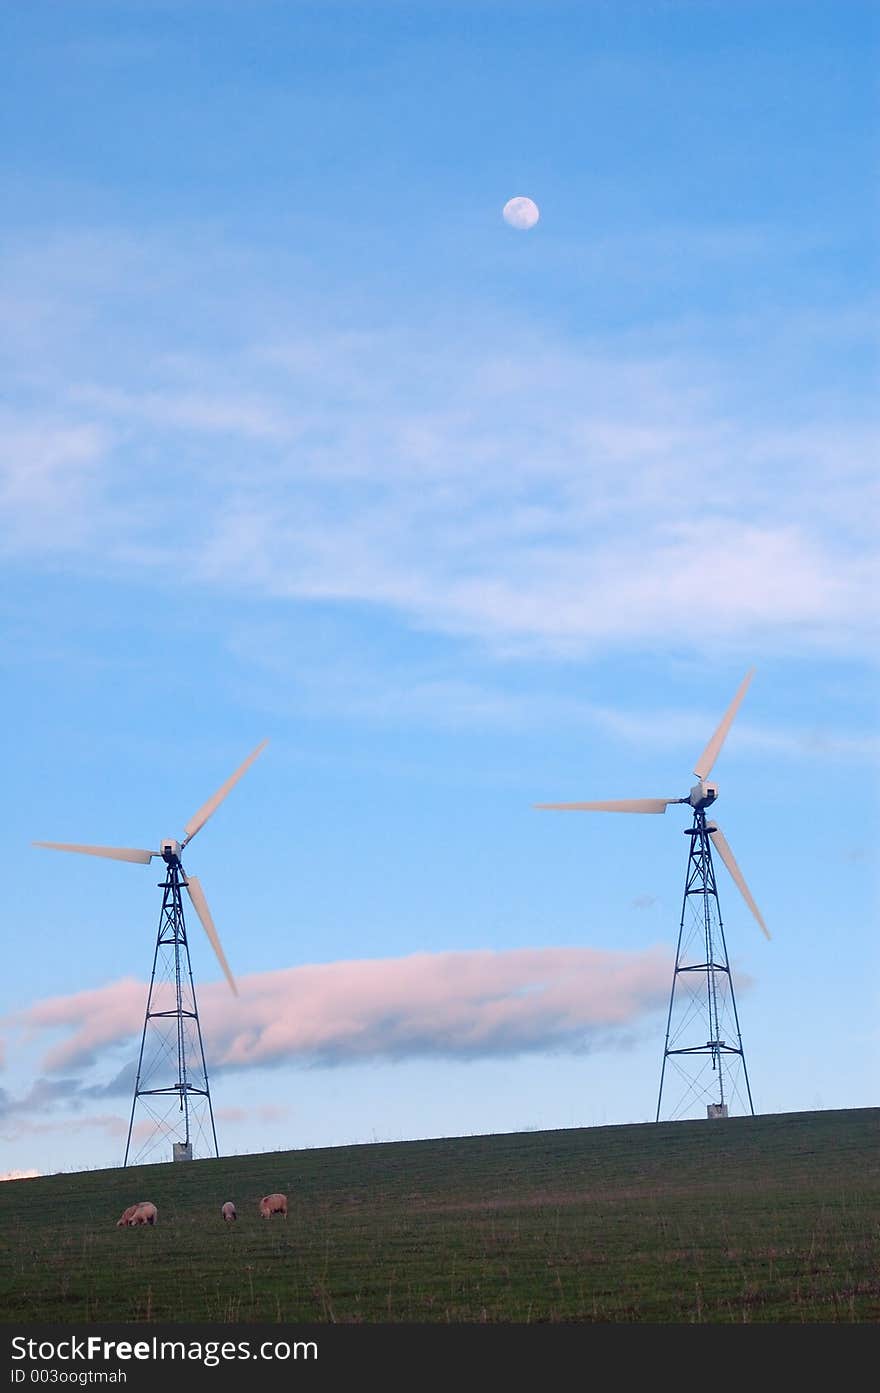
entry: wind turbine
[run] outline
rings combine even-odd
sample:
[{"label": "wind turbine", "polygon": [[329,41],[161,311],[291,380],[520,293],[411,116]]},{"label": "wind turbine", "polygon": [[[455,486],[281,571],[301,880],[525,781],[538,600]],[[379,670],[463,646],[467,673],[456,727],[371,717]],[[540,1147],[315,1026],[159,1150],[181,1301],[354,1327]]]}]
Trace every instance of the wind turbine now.
[{"label": "wind turbine", "polygon": [[[153,1122],[131,1163],[143,1162],[166,1137],[173,1137],[173,1160],[192,1160],[194,1142],[213,1148],[213,1155],[219,1155],[183,911],[182,889],[186,890],[234,995],[238,992],[199,880],[183,871],[182,851],[205,824],[269,742],[265,739],[185,825],[183,841],[168,837],[160,842],[159,851],[38,841],[36,846],[143,864],[160,857],[166,866],[161,913],[149,988],[124,1161],[128,1166],[136,1111],[139,1101]],[[174,1124],[170,1120],[176,1109],[178,1116]]]},{"label": "wind turbine", "polygon": [[[648,798],[535,805],[541,809],[661,814],[672,804],[688,804],[693,810],[692,824],[684,833],[691,838],[655,1122],[659,1122],[668,1062],[676,1069],[684,1089],[670,1116],[679,1118],[697,1101],[707,1101],[707,1117],[727,1117],[730,1102],[736,1099],[754,1113],[721,915],[711,850],[714,846],[767,939],[771,937],[725,837],[715,821],[705,815],[718,798],[718,785],[708,779],[755,671],[750,669],[692,771],[699,779],[685,798]],[[740,1072],[745,1086],[745,1098],[740,1091]]]}]

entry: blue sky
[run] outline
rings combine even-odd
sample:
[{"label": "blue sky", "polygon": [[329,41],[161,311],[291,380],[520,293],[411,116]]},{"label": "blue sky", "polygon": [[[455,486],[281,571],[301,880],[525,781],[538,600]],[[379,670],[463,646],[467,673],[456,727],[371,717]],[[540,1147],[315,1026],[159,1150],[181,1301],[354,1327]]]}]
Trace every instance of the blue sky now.
[{"label": "blue sky", "polygon": [[[757,672],[715,770],[718,817],[774,938],[767,944],[723,869],[718,882],[756,1111],[877,1105],[877,284],[878,22],[874,5],[663,3],[128,3],[35,4],[4,12],[3,173],[3,422],[0,488],[6,820],[1,1171],[117,1164],[131,1097],[119,1083],[136,1047],[159,910],[155,871],[34,849],[32,839],[153,847],[182,824],[263,737],[271,742],[185,858],[202,882],[243,996],[234,1004],[197,923],[190,935],[223,1152],[649,1120],[654,1112],[685,865],[684,808],[653,818],[536,813],[536,801],[687,795],[694,763],[748,668]],[[542,219],[527,233],[507,227],[500,208],[519,193],[537,201]]]}]

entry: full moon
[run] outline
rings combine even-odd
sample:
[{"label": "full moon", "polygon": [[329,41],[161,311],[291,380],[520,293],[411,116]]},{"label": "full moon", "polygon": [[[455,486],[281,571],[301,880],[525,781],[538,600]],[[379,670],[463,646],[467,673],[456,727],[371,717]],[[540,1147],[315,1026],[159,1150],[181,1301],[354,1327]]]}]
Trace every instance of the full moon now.
[{"label": "full moon", "polygon": [[540,214],[538,207],[532,199],[524,196],[517,196],[510,199],[503,207],[502,214],[504,219],[510,226],[520,230],[529,230],[538,222]]}]

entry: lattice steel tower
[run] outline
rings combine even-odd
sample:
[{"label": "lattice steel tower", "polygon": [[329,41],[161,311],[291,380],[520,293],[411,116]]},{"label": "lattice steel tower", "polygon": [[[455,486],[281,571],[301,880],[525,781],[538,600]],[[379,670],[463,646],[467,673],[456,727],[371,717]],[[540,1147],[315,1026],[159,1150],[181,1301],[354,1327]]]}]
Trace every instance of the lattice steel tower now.
[{"label": "lattice steel tower", "polygon": [[750,670],[693,770],[699,780],[686,798],[664,799],[652,798],[536,805],[545,809],[605,811],[625,813],[664,813],[671,804],[688,804],[693,810],[693,823],[686,833],[691,839],[669,1008],[656,1118],[659,1122],[665,1092],[670,1093],[667,1065],[677,1076],[677,1099],[668,1110],[668,1120],[684,1117],[693,1106],[705,1104],[707,1118],[727,1118],[731,1105],[754,1115],[711,852],[714,845],[767,939],[770,935],[727,842],[715,821],[707,821],[706,810],[717,800],[718,786],[707,780],[754,673]]},{"label": "lattice steel tower", "polygon": [[[696,1104],[706,1103],[708,1117],[727,1117],[731,1106],[754,1114],[709,840],[718,827],[707,821],[704,808],[696,808],[692,827],[684,831],[691,840],[668,1016],[665,1045],[655,1121],[660,1121],[665,1083],[668,1121],[683,1117]],[[667,1078],[667,1063],[678,1082],[671,1109],[669,1105],[670,1082]]]},{"label": "lattice steel tower", "polygon": [[[171,843],[162,848],[168,874],[162,884],[163,900],[142,1035],[124,1162],[138,1164],[151,1160],[154,1152],[170,1140],[174,1159],[191,1159],[195,1155],[219,1155],[199,1018],[185,926],[181,887],[187,883],[180,860]],[[135,1117],[139,1106],[145,1115],[142,1141],[135,1133]]]},{"label": "lattice steel tower", "polygon": [[[263,741],[185,826],[183,840],[163,839],[158,850],[37,842],[38,846],[144,864],[161,857],[166,866],[161,913],[150,981],[123,1166],[155,1159],[155,1153],[170,1141],[172,1160],[183,1161],[198,1155],[219,1155],[183,910],[182,889],[186,889],[234,995],[238,993],[199,881],[184,871],[181,858],[183,849],[203,826],[268,743]],[[134,1121],[139,1104],[146,1115],[141,1125]]]}]

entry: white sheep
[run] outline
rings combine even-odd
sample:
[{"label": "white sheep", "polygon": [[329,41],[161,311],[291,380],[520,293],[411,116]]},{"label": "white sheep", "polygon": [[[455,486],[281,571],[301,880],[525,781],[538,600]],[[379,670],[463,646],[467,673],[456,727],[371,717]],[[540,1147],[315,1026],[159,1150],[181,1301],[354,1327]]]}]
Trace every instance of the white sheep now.
[{"label": "white sheep", "polygon": [[281,1193],[275,1193],[262,1197],[259,1203],[260,1213],[262,1217],[269,1217],[277,1213],[286,1219],[287,1217],[287,1196]]},{"label": "white sheep", "polygon": [[152,1202],[140,1202],[135,1208],[134,1212],[128,1220],[128,1226],[132,1227],[142,1225],[147,1225],[154,1226],[157,1221],[157,1208]]}]

